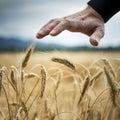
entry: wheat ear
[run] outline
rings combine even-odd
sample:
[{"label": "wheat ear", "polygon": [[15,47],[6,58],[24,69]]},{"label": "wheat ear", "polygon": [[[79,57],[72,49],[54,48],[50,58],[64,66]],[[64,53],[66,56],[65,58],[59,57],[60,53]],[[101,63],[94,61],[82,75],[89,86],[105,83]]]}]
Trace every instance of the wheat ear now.
[{"label": "wheat ear", "polygon": [[41,73],[42,77],[41,75],[41,86],[40,97],[42,98],[44,93],[46,82],[46,75],[47,77],[46,73],[47,74],[45,69],[42,65]]},{"label": "wheat ear", "polygon": [[2,84],[2,69],[0,69],[0,96],[1,96]]},{"label": "wheat ear", "polygon": [[33,45],[30,45],[26,52],[26,54],[22,62],[22,63],[21,67],[24,68],[27,66],[28,62],[33,51]]},{"label": "wheat ear", "polygon": [[65,59],[57,58],[52,58],[51,60],[54,62],[60,63],[68,67],[73,70],[75,70],[75,66],[69,61]]}]

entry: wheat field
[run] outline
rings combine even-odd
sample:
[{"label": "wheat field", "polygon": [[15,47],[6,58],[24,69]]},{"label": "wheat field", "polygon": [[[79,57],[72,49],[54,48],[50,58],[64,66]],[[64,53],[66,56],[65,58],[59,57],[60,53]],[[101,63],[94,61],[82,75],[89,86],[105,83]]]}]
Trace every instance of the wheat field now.
[{"label": "wheat field", "polygon": [[120,52],[63,52],[58,51],[50,52],[34,52],[33,46],[30,46],[25,52],[19,53],[0,53],[0,120],[120,120]]}]

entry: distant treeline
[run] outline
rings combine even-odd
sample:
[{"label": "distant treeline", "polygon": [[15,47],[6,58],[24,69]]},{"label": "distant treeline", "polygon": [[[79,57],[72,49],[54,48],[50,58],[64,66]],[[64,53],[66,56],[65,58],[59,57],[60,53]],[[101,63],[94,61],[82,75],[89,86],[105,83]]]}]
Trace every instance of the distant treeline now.
[{"label": "distant treeline", "polygon": [[114,47],[116,48],[112,47],[102,48],[92,47],[84,46],[81,46],[77,47],[65,47],[57,48],[51,47],[47,48],[37,47],[36,46],[35,51],[52,51],[56,50],[63,51],[72,51],[76,52],[83,51],[120,51],[120,47]]},{"label": "distant treeline", "polygon": [[[38,47],[40,46],[35,46],[34,51],[37,51],[35,52],[40,51],[48,52],[51,51],[71,51],[69,52],[73,51],[74,52],[85,51],[89,52],[87,51],[95,51],[93,52],[98,51],[112,51],[110,52],[116,51],[120,51],[120,47],[116,47],[114,48],[110,47],[106,48],[97,48],[93,47],[95,48],[85,46],[75,47],[63,47],[59,48],[53,47],[40,47],[42,46]],[[18,48],[12,48],[4,49],[0,49],[0,52],[21,52],[25,51],[28,47],[30,45],[27,46],[23,48],[24,47]]]},{"label": "distant treeline", "polygon": [[81,51],[120,51],[120,46],[116,47],[103,47],[105,48],[96,47],[82,46],[68,47],[56,44],[45,43],[40,41],[34,41],[34,42],[31,40],[25,40],[17,38],[12,38],[0,37],[0,52],[18,52],[25,51],[28,47],[30,44],[34,43],[35,47],[35,51],[52,51],[56,50],[57,52],[57,50],[62,51],[76,51],[74,52]]}]

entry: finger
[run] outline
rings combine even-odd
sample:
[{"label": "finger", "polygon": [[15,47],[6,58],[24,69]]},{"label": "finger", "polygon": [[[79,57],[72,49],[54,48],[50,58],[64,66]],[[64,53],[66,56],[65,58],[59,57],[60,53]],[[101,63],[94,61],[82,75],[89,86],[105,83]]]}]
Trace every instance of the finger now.
[{"label": "finger", "polygon": [[97,28],[94,33],[90,36],[90,43],[94,46],[98,46],[99,43],[101,39],[104,35],[104,28]]},{"label": "finger", "polygon": [[41,28],[38,32],[36,36],[38,38],[42,38],[49,34],[50,32],[59,22],[58,20],[52,20],[49,22]]},{"label": "finger", "polygon": [[50,35],[55,36],[59,34],[63,31],[69,28],[70,24],[70,21],[66,20],[62,20],[59,24],[58,23],[50,33]]}]

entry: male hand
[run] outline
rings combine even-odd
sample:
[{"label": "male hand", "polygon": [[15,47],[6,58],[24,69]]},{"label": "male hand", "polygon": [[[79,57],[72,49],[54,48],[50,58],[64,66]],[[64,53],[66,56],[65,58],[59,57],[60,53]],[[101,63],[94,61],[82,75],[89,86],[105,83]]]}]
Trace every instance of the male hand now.
[{"label": "male hand", "polygon": [[87,8],[82,11],[76,13],[68,16],[66,16],[62,18],[53,19],[51,20],[41,28],[38,32],[36,36],[39,40],[40,39],[48,35],[56,36],[57,35],[61,33],[62,31],[67,30],[73,32],[80,32],[89,36],[90,38],[89,37],[90,42],[93,46],[97,46],[99,43],[99,42],[104,35],[104,20],[102,18],[92,7],[88,6]]}]

